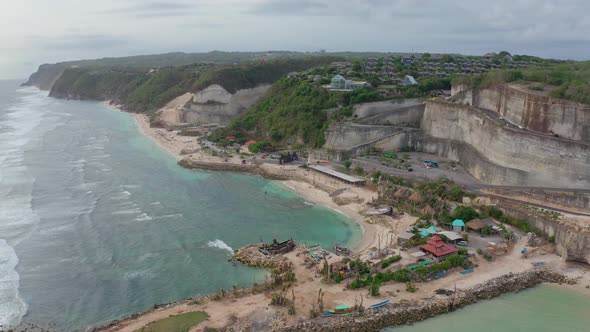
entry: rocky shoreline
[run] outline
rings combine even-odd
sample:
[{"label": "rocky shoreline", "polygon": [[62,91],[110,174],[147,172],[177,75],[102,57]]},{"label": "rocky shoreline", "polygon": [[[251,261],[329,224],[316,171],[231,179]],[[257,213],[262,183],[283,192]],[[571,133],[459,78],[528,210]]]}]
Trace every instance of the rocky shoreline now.
[{"label": "rocky shoreline", "polygon": [[289,180],[290,178],[284,175],[273,173],[258,165],[254,164],[245,164],[245,165],[227,162],[200,161],[188,158],[185,158],[178,161],[178,165],[188,169],[196,169],[212,171],[222,171],[244,173],[258,175],[271,180]]},{"label": "rocky shoreline", "polygon": [[495,278],[473,287],[463,290],[457,290],[456,296],[437,295],[430,299],[423,300],[413,303],[395,303],[374,311],[360,313],[348,316],[317,319],[291,326],[284,327],[277,330],[283,332],[314,331],[349,331],[360,332],[379,331],[384,328],[411,324],[443,314],[447,313],[482,300],[491,299],[507,293],[517,292],[534,287],[542,283],[572,284],[576,282],[557,272],[544,268],[538,268],[519,273],[512,273]]}]

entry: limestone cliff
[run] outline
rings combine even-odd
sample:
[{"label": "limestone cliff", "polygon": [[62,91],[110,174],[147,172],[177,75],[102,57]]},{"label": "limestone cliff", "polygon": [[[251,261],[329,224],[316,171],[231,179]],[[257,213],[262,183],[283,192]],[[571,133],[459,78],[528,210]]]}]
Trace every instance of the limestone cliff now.
[{"label": "limestone cliff", "polygon": [[253,88],[244,89],[240,89],[232,93],[228,92],[225,88],[218,84],[214,84],[194,94],[196,95],[187,103],[182,115],[182,121],[188,123],[200,124],[209,123],[214,123],[224,125],[228,124],[232,118],[246,110],[268,91],[270,84],[263,84]]}]

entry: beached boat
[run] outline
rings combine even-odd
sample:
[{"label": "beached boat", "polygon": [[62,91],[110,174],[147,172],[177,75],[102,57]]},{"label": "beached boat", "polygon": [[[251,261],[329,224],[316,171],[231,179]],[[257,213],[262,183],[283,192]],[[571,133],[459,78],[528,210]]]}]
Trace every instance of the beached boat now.
[{"label": "beached boat", "polygon": [[391,207],[385,207],[381,208],[369,210],[366,213],[366,215],[371,215],[369,216],[376,215],[385,215],[390,213],[391,211]]},{"label": "beached boat", "polygon": [[464,275],[467,274],[474,272],[475,271],[471,268],[467,269],[464,270],[459,273]]},{"label": "beached boat", "polygon": [[532,265],[535,266],[543,266],[546,264],[543,262],[533,262]]},{"label": "beached boat", "polygon": [[344,314],[349,313],[353,311],[353,308],[347,305],[339,305],[333,311],[329,311],[332,312],[334,314]]},{"label": "beached boat", "polygon": [[434,275],[435,280],[436,279],[439,279],[443,277],[447,274],[446,270],[444,271],[442,271]]},{"label": "beached boat", "polygon": [[370,305],[370,308],[377,308],[381,307],[390,303],[390,300],[386,300],[384,301]]},{"label": "beached boat", "polygon": [[351,254],[350,248],[349,250],[348,248],[338,245],[340,244],[334,243],[334,252],[338,255],[342,255],[346,256]]}]

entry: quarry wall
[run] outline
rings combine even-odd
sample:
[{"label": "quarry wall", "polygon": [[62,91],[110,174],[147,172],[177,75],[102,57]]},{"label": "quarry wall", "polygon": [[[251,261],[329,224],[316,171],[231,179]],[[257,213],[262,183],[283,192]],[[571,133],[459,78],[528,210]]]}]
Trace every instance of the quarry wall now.
[{"label": "quarry wall", "polygon": [[263,95],[268,91],[271,85],[261,85],[254,88],[237,90],[233,95],[220,85],[214,84],[196,93],[192,100],[185,107],[182,118],[184,122],[197,124],[216,123],[224,125],[228,123],[234,117],[247,109],[251,106]]},{"label": "quarry wall", "polygon": [[483,89],[475,89],[471,90],[462,85],[453,86],[452,94],[457,95],[462,91],[462,101],[473,106],[498,112],[507,120],[530,130],[546,133],[553,133],[567,139],[590,142],[590,106],[549,96],[545,93],[530,91],[515,85],[501,85]]},{"label": "quarry wall", "polygon": [[330,125],[326,133],[326,140],[325,147],[329,149],[350,149],[361,144],[380,139],[393,133],[400,131],[400,128],[390,126],[368,125],[363,125],[348,123],[337,123]]},{"label": "quarry wall", "polygon": [[422,122],[424,137],[419,147],[427,152],[435,153],[460,162],[472,175],[486,183],[504,185],[586,188],[590,187],[590,144],[557,138],[551,136],[516,130],[502,126],[472,107],[457,104],[429,101],[426,105]]},{"label": "quarry wall", "polygon": [[392,100],[355,105],[353,109],[353,115],[359,119],[354,122],[361,124],[376,125],[391,125],[395,126],[419,128],[424,110],[424,101],[417,99],[399,99],[397,100]]}]

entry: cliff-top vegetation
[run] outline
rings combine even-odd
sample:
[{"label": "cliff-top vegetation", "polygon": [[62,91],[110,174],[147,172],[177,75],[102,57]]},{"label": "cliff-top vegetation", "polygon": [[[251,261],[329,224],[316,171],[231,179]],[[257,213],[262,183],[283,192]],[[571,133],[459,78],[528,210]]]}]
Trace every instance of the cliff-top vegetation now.
[{"label": "cliff-top vegetation", "polygon": [[283,58],[265,62],[249,62],[237,65],[214,65],[201,63],[176,67],[166,67],[147,71],[143,69],[131,67],[75,67],[66,69],[61,76],[54,84],[50,92],[51,96],[63,98],[101,100],[113,100],[132,112],[147,112],[157,109],[177,96],[189,91],[194,92],[213,84],[221,85],[230,92],[234,92],[239,89],[251,88],[261,84],[272,83],[292,71],[298,71],[332,62],[340,58],[315,56],[313,57]]},{"label": "cliff-top vegetation", "polygon": [[531,89],[536,90],[544,90],[546,86],[551,86],[556,87],[549,92],[552,97],[561,98],[586,104],[590,104],[590,61],[579,62],[570,61],[566,62],[554,63],[550,62],[537,66],[525,69],[511,70],[495,70],[481,75],[460,77],[452,82],[459,83],[470,85],[469,86],[482,88],[505,83],[521,83],[528,84]]},{"label": "cliff-top vegetation", "polygon": [[[352,116],[352,104],[379,100],[381,97],[375,90],[363,89],[347,92],[331,92],[310,80],[294,78],[283,78],[274,84],[268,92],[254,105],[247,111],[237,116],[227,127],[215,132],[209,139],[218,141],[229,135],[252,138],[268,141],[274,144],[297,144],[315,148],[320,147],[325,143],[324,133],[331,119],[335,121],[342,117]],[[326,110],[340,105],[340,109],[329,116]]]}]

